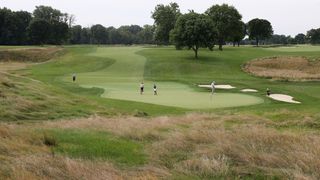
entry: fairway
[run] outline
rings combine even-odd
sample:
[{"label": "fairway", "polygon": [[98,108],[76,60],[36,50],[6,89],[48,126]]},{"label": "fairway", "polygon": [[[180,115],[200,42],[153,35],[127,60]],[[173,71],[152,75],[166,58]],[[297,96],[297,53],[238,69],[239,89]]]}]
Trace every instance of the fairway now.
[{"label": "fairway", "polygon": [[[87,55],[114,60],[113,64],[104,69],[97,71],[77,74],[77,82],[80,86],[88,88],[95,87],[104,89],[103,97],[113,99],[127,100],[139,102],[192,109],[199,109],[222,108],[230,107],[245,106],[263,103],[263,99],[253,96],[240,93],[231,93],[221,92],[217,93],[212,96],[210,92],[198,92],[187,85],[175,82],[154,82],[146,80],[143,78],[146,58],[136,53],[144,48],[139,47],[100,47],[94,52]],[[139,89],[139,85],[143,80],[145,84],[145,94],[140,96]],[[157,84],[159,96],[153,96],[153,83]],[[64,77],[64,81],[70,81],[70,75]]]}]

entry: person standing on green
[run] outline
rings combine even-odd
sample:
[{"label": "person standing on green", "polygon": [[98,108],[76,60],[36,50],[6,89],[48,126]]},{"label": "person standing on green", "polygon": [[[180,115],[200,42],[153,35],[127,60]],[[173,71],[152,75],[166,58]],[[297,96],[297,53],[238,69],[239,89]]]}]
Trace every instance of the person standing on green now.
[{"label": "person standing on green", "polygon": [[154,95],[157,95],[157,88],[156,84],[154,84],[153,91],[154,91]]},{"label": "person standing on green", "polygon": [[144,91],[144,84],[145,83],[141,82],[140,87],[140,94],[142,95]]},{"label": "person standing on green", "polygon": [[76,80],[76,75],[77,74],[73,73],[72,78],[73,82],[77,81]]}]

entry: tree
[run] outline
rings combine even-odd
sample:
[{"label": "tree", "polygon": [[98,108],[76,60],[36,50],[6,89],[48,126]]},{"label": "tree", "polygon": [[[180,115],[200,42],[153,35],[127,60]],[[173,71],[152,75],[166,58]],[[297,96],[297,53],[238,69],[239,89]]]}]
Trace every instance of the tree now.
[{"label": "tree", "polygon": [[255,39],[256,41],[256,45],[259,46],[259,41],[262,40],[266,39],[271,37],[273,33],[273,29],[271,23],[268,21],[263,19],[259,19],[257,18],[248,22],[248,26],[247,24],[249,37],[251,39]]},{"label": "tree", "polygon": [[[60,44],[68,39],[68,34],[69,28],[67,23],[68,21],[68,15],[67,13],[63,13],[59,10],[53,8],[49,6],[36,6],[36,8],[33,12],[33,14],[35,22],[39,21],[40,22],[46,21],[48,23],[48,27],[49,33],[48,37],[43,37],[47,39],[45,39],[41,41],[36,41],[44,43],[42,42],[53,44]],[[35,30],[34,28],[44,28],[37,24],[39,26],[33,26],[33,30],[34,31],[38,31],[40,30]],[[42,36],[37,36],[40,37]]]},{"label": "tree", "polygon": [[50,32],[50,39],[49,43],[58,45],[62,44],[62,42],[67,40],[69,35],[69,31],[68,24],[63,22],[55,21],[53,21],[51,25]]},{"label": "tree", "polygon": [[81,33],[81,44],[90,44],[91,42],[92,37],[91,33],[91,29],[89,28],[82,28]]},{"label": "tree", "polygon": [[177,48],[186,47],[187,47],[193,50],[195,54],[195,57],[197,60],[198,56],[198,51],[200,47],[207,47],[212,48],[216,36],[216,32],[214,30],[214,25],[212,21],[208,16],[201,14],[196,13],[192,11],[187,14],[181,15],[177,21],[173,31],[171,33],[171,39],[174,43]]},{"label": "tree", "polygon": [[306,35],[302,33],[299,34],[294,37],[296,38],[294,38],[297,44],[305,44],[306,42]]},{"label": "tree", "polygon": [[179,5],[176,3],[169,3],[171,4],[164,6],[166,5],[161,4],[156,6],[154,12],[152,12],[152,17],[155,21],[155,28],[156,26],[155,35],[155,39],[158,44],[165,44],[165,45],[169,44],[169,40],[170,32],[173,29],[178,18],[181,14],[179,9]]},{"label": "tree", "polygon": [[143,30],[138,33],[139,41],[140,43],[145,44],[152,44],[154,43],[153,38],[154,37],[155,27],[150,25],[144,25]]},{"label": "tree", "polygon": [[95,25],[94,25],[91,27],[92,41],[93,44],[106,44],[107,42],[108,32],[107,34],[107,29],[103,26],[99,24]]},{"label": "tree", "polygon": [[76,25],[76,26],[71,27],[70,32],[70,43],[73,44],[79,44],[83,43],[81,41],[81,37],[82,27],[80,25]]},{"label": "tree", "polygon": [[307,38],[310,42],[312,44],[320,44],[320,28],[318,29],[311,29],[311,30],[307,32]]},{"label": "tree", "polygon": [[55,21],[64,22],[67,14],[63,14],[60,10],[54,9],[52,7],[48,6],[44,6],[40,5],[42,6],[36,6],[36,8],[33,12],[33,15],[35,19],[42,19],[47,21],[51,23],[51,22]]},{"label": "tree", "polygon": [[290,38],[292,37],[288,37],[284,35],[279,35],[275,34],[271,36],[267,41],[268,44],[280,44],[285,45],[289,43],[289,38]]},{"label": "tree", "polygon": [[[230,39],[231,39],[235,32],[236,30],[236,34],[240,29],[240,25],[242,17],[238,11],[237,10],[237,9],[232,6],[226,5],[228,4],[225,4],[221,5],[214,5],[208,9],[205,13],[211,18],[214,24],[214,26],[217,31],[218,36],[217,38],[219,46],[219,50],[223,50],[222,47],[225,42],[225,40]],[[238,28],[234,28],[235,25],[238,25]]]},{"label": "tree", "polygon": [[32,43],[35,44],[41,44],[41,45],[46,43],[50,41],[50,25],[48,21],[41,19],[34,19],[30,24],[27,29],[29,38],[30,38]]},{"label": "tree", "polygon": [[238,21],[238,22],[234,24],[233,33],[231,36],[230,42],[231,40],[233,43],[233,45],[234,47],[237,42],[238,47],[240,46],[240,42],[243,40],[246,35],[246,26],[244,22],[240,21]]},{"label": "tree", "polygon": [[4,8],[2,9],[0,9],[0,44],[10,45],[12,44],[16,44],[16,42],[15,35],[17,30],[15,22],[15,14],[10,9]]},{"label": "tree", "polygon": [[32,19],[31,13],[30,13],[26,11],[16,11],[18,12],[14,12],[14,22],[15,26],[14,37],[15,43],[20,45],[27,44],[28,42],[27,29]]}]

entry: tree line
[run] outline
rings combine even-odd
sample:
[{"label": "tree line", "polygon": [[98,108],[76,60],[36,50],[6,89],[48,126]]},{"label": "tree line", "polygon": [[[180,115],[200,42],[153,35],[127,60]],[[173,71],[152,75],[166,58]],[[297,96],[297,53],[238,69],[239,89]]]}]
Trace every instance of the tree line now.
[{"label": "tree line", "polygon": [[153,25],[146,25],[142,27],[135,25],[122,26],[118,28],[110,27],[104,27],[103,25],[97,24],[90,27],[83,27],[79,25],[74,25],[75,17],[67,13],[62,12],[49,6],[36,6],[35,10],[31,13],[24,11],[13,11],[7,8],[0,8],[0,45],[34,45],[51,44],[55,45],[68,44],[154,44],[154,33],[155,29]]},{"label": "tree line", "polygon": [[97,24],[90,27],[83,27],[79,25],[74,25],[75,17],[67,13],[62,12],[49,6],[36,6],[35,10],[31,13],[26,11],[13,11],[7,8],[0,8],[0,44],[5,45],[25,45],[32,44],[36,45],[47,44],[53,44],[57,45],[64,44],[144,44],[171,45],[175,45],[178,50],[184,47],[194,50],[197,57],[197,50],[202,47],[208,48],[212,50],[217,45],[219,50],[223,50],[223,45],[228,44],[238,45],[243,44],[303,44],[307,43],[316,44],[320,44],[320,29],[313,29],[304,34],[301,33],[294,37],[282,35],[274,35],[272,25],[268,20],[255,18],[246,23],[242,21],[242,16],[235,7],[224,4],[211,6],[203,13],[197,13],[193,11],[183,14],[180,10],[178,3],[171,3],[167,5],[161,4],[157,5],[151,15],[154,20],[154,24],[141,26],[137,25],[125,25],[118,28],[112,27],[106,27],[100,24]]}]

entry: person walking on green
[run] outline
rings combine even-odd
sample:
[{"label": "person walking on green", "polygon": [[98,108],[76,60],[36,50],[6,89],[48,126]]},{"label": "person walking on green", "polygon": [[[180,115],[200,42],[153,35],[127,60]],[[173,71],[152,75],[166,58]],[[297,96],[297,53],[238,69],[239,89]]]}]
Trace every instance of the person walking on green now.
[{"label": "person walking on green", "polygon": [[157,87],[155,83],[153,87],[154,95],[157,95]]}]

